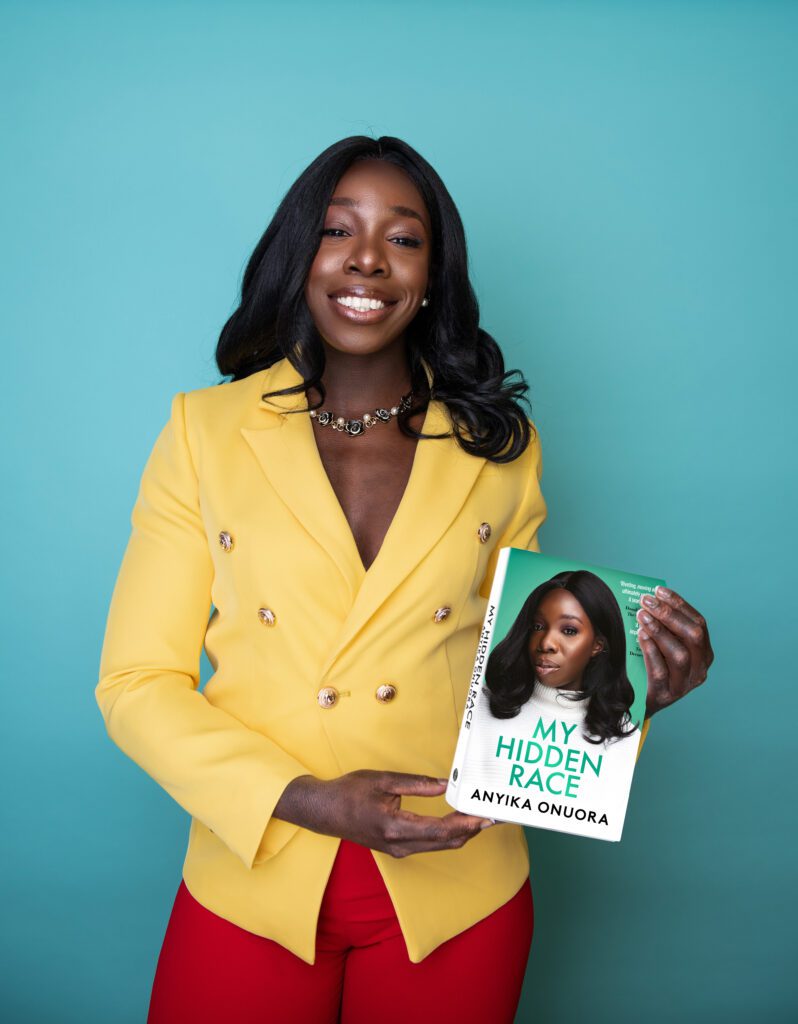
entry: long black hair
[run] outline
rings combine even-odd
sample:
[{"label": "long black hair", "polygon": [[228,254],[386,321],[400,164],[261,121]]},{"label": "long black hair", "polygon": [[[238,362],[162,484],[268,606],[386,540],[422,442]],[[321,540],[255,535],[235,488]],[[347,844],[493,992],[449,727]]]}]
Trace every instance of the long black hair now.
[{"label": "long black hair", "polygon": [[[403,169],[416,185],[429,211],[432,229],[431,262],[428,289],[432,298],[429,307],[422,307],[406,329],[407,350],[414,400],[410,408],[397,416],[400,431],[416,438],[452,435],[426,435],[409,426],[408,418],[426,409],[431,397],[446,404],[456,439],[466,452],[497,462],[511,462],[525,450],[531,438],[531,425],[519,401],[527,401],[528,384],[520,370],[505,371],[503,356],[495,340],[479,326],[479,306],[469,279],[465,233],[457,208],[438,174],[418,152],[397,137],[350,136],[332,145],[315,158],[290,187],[248,261],[242,280],[240,304],[222,328],[215,353],[219,372],[239,380],[286,357],[305,380],[301,386],[267,393],[271,395],[299,392],[314,386],[322,396],[317,406],[323,404],[325,394],[321,380],[325,364],[323,344],[303,295],[306,279],[321,240],[325,214],[337,183],[352,163],[364,159],[385,160]],[[433,379],[431,390],[421,360],[429,364]]]},{"label": "long black hair", "polygon": [[584,735],[591,742],[597,743],[627,735],[631,730],[630,711],[635,695],[627,674],[625,630],[619,606],[611,590],[598,576],[586,570],[564,571],[541,584],[529,594],[509,631],[491,652],[484,672],[491,713],[498,718],[514,718],[532,695],[536,676],[529,649],[536,611],[545,595],[556,589],[564,589],[573,595],[582,607],[597,637],[603,638],[603,649],[591,658],[583,674],[581,691],[560,691],[570,699],[588,699]]}]

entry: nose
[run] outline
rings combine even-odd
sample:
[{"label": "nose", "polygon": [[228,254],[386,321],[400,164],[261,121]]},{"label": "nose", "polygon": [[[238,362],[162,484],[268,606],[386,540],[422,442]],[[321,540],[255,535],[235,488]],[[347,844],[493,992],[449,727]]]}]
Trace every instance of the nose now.
[{"label": "nose", "polygon": [[538,635],[538,641],[537,648],[539,652],[544,653],[556,651],[556,644],[553,632],[549,630],[545,631],[540,631]]},{"label": "nose", "polygon": [[361,274],[365,276],[385,276],[388,272],[388,266],[384,250],[378,238],[365,234],[353,239],[353,244],[347,255],[346,266],[346,272],[352,274]]}]

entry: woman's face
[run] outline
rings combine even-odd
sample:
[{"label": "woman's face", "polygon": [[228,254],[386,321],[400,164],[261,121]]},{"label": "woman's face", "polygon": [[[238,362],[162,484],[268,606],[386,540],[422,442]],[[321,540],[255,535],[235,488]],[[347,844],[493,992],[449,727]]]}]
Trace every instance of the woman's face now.
[{"label": "woman's face", "polygon": [[[427,288],[430,264],[431,228],[429,213],[419,192],[405,171],[387,162],[372,159],[355,162],[338,181],[326,213],[322,237],[306,282],[305,299],[322,338],[336,350],[357,354],[373,354],[397,341],[419,310]],[[355,308],[375,305],[379,308]]]},{"label": "woman's face", "polygon": [[555,589],[547,593],[539,604],[533,618],[529,644],[529,656],[534,666],[537,679],[544,685],[557,688],[581,689],[582,676],[592,657],[603,649],[603,639],[595,634],[591,623],[578,600],[565,589]]}]

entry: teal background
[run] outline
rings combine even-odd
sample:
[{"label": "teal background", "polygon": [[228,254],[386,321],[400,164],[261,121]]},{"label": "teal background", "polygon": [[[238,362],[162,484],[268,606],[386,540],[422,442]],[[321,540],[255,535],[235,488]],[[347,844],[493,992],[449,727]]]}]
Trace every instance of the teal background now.
[{"label": "teal background", "polygon": [[627,605],[640,607],[639,598],[624,597],[621,588],[621,580],[636,584],[640,594],[654,590],[657,585],[666,583],[665,579],[624,571],[622,566],[615,569],[562,558],[555,555],[513,549],[509,555],[505,578],[500,595],[496,622],[487,654],[505,637],[515,621],[524,603],[535,587],[562,572],[583,569],[593,571],[612,591],[619,608],[625,632],[627,673],[635,695],[630,711],[632,721],[641,724],[645,717],[647,690],[647,677],[637,637],[637,622],[634,614],[626,610]]},{"label": "teal background", "polygon": [[706,686],[655,718],[640,762],[622,844],[600,844],[547,833],[530,834],[537,922],[519,1022],[783,1022],[797,1018],[793,958],[796,835],[793,750],[797,687],[789,640],[794,635],[796,92],[798,10],[793,2],[618,2],[258,3],[228,2],[46,3],[1,3],[2,213],[4,681],[3,717],[2,1017],[11,1023],[143,1022],[156,960],[181,870],[189,823],[183,811],[108,741],[93,697],[104,623],[141,470],[175,392],[215,383],[214,342],[233,306],[245,261],[290,182],[324,146],[352,133],[398,134],[420,150],[441,173],[464,217],[484,324],[528,377],[544,452],[544,486],[551,514],[542,534],[543,549],[601,565],[640,566],[661,574],[708,618],[717,657]]}]

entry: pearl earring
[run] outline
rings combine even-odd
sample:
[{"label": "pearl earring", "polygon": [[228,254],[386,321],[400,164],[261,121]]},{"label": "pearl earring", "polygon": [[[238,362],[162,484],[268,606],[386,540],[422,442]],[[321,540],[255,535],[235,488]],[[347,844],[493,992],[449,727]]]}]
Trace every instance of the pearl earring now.
[{"label": "pearl earring", "polygon": [[428,306],[429,304],[429,299],[426,295],[420,304],[424,307]]}]

